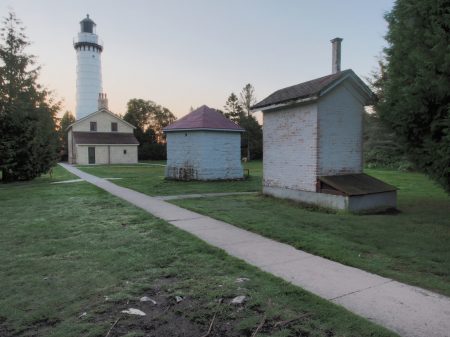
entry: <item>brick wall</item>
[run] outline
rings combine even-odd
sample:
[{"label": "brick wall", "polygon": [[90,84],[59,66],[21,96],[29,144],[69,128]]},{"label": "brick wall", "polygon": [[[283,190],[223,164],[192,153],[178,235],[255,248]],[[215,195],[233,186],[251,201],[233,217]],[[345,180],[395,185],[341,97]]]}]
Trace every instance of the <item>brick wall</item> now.
[{"label": "brick wall", "polygon": [[320,99],[318,106],[319,113],[318,118],[319,128],[318,171],[318,175],[336,175],[350,173],[362,173],[362,143],[363,109],[362,99],[349,83],[343,83]]},{"label": "brick wall", "polygon": [[171,178],[180,179],[195,179],[204,180],[227,179],[238,179],[243,177],[243,171],[240,158],[240,141],[241,133],[235,132],[192,131],[191,131],[185,132],[171,132],[167,133],[167,157],[166,176]]},{"label": "brick wall", "polygon": [[295,189],[307,191],[316,191],[317,155],[317,104],[309,104],[309,105],[286,108],[276,111],[268,111],[264,112],[263,141],[264,152],[263,169],[263,186]]}]

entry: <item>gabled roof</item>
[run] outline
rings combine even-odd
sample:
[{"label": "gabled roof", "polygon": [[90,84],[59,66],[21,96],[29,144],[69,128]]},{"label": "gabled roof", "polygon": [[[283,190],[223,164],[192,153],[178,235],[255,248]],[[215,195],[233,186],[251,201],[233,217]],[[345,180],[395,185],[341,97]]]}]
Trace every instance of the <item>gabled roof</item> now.
[{"label": "gabled roof", "polygon": [[315,100],[326,93],[344,80],[351,79],[356,85],[368,101],[373,97],[373,93],[361,79],[350,69],[339,72],[315,79],[292,86],[281,89],[276,91],[263,100],[252,106],[252,110],[264,110],[281,106]]},{"label": "gabled roof", "polygon": [[317,177],[320,181],[349,196],[364,195],[368,194],[388,192],[397,190],[397,188],[382,181],[366,174],[362,173],[358,174],[351,174],[328,176],[323,176]]},{"label": "gabled roof", "polygon": [[110,111],[106,109],[103,108],[90,114],[76,121],[68,126],[66,130],[70,129],[73,126],[97,114],[102,113],[106,113],[115,118],[121,122],[133,128],[133,129],[137,128],[135,126],[127,122]]},{"label": "gabled roof", "polygon": [[199,108],[191,112],[163,129],[164,132],[198,130],[215,130],[220,131],[243,132],[246,131],[235,123],[227,118],[218,111],[207,106],[204,105]]},{"label": "gabled roof", "polygon": [[133,133],[106,132],[73,132],[74,142],[80,145],[139,145],[139,143],[135,137]]}]

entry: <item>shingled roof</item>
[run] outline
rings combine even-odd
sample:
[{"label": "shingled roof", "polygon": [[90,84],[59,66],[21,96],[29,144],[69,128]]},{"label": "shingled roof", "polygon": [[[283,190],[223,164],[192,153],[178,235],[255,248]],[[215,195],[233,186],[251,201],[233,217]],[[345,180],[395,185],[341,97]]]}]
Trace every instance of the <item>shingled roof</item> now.
[{"label": "shingled roof", "polygon": [[358,174],[350,174],[342,175],[326,176],[322,176],[318,177],[320,181],[334,188],[339,191],[343,192],[345,195],[352,196],[371,194],[395,191],[397,190],[397,188],[382,181],[366,174],[362,173]]},{"label": "shingled roof", "polygon": [[106,132],[73,132],[74,140],[76,144],[83,145],[139,145],[138,141],[132,133]]},{"label": "shingled roof", "polygon": [[243,132],[245,130],[235,123],[227,118],[220,112],[205,105],[204,105],[199,108],[191,112],[163,129],[163,132],[196,130],[213,130],[224,131]]},{"label": "shingled roof", "polygon": [[252,110],[256,110],[279,104],[285,104],[294,103],[300,100],[311,98],[311,100],[319,97],[325,93],[334,85],[348,78],[352,78],[366,95],[368,99],[372,97],[372,92],[356,74],[350,69],[325,76],[282,89],[276,91],[263,100],[252,106]]}]

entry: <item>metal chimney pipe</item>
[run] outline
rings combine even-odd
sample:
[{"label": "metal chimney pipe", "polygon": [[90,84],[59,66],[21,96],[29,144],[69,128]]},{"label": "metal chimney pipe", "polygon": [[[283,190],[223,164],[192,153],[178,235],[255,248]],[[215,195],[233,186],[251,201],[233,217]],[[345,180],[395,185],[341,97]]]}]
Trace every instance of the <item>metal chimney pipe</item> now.
[{"label": "metal chimney pipe", "polygon": [[341,43],[344,39],[337,37],[331,40],[332,46],[332,73],[334,74],[341,71]]}]

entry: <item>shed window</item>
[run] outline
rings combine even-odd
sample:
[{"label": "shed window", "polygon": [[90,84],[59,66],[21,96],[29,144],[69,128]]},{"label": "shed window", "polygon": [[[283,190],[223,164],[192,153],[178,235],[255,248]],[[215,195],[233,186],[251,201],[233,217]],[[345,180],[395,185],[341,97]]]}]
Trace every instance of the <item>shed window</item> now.
[{"label": "shed window", "polygon": [[97,122],[90,122],[90,131],[97,131]]},{"label": "shed window", "polygon": [[118,126],[117,122],[111,122],[111,131],[116,132],[118,131]]}]

